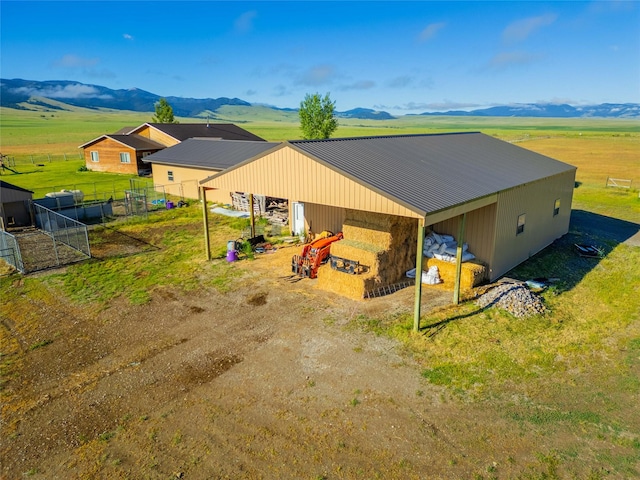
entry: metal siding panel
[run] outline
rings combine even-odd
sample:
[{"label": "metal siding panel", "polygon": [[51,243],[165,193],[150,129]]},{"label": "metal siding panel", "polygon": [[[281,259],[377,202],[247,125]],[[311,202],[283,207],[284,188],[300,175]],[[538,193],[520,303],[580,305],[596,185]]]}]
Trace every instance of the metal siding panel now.
[{"label": "metal siding panel", "polygon": [[[494,260],[491,278],[493,280],[529,258],[550,244],[555,240],[568,232],[569,224],[571,199],[575,175],[575,171],[569,171],[544,180],[515,188],[499,194],[496,228],[496,238],[494,250]],[[526,217],[524,233],[516,236],[517,219],[519,215],[525,213]],[[561,198],[561,214],[556,217],[553,216],[553,205],[556,198]],[[566,204],[563,211],[562,204]]]}]

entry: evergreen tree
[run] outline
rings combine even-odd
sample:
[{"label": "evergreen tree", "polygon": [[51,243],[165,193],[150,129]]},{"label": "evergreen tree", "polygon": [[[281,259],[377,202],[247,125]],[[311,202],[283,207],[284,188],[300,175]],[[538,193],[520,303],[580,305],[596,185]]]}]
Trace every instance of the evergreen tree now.
[{"label": "evergreen tree", "polygon": [[336,129],[338,125],[334,115],[335,107],[335,102],[332,102],[328,92],[323,98],[317,93],[311,95],[307,93],[300,105],[299,114],[301,125],[300,124],[304,139],[328,139]]},{"label": "evergreen tree", "polygon": [[153,123],[179,123],[175,120],[172,107],[166,100],[165,98],[160,98],[158,102],[155,105],[155,114],[152,119]]}]

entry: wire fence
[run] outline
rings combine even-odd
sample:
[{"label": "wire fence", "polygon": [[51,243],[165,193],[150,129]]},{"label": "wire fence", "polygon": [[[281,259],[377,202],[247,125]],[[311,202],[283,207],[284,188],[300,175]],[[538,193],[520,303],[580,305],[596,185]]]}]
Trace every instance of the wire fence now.
[{"label": "wire fence", "polygon": [[54,245],[58,242],[68,246],[91,258],[87,227],[86,225],[73,219],[57,213],[43,206],[34,203],[36,226],[48,235],[54,240]]},{"label": "wire fence", "polygon": [[15,236],[5,231],[0,230],[0,258],[10,265],[11,265],[24,274],[25,270],[18,242]]},{"label": "wire fence", "polygon": [[83,152],[75,152],[73,153],[60,153],[56,154],[48,153],[37,153],[14,155],[2,155],[2,160],[5,168],[10,168],[21,165],[40,165],[54,162],[71,161],[84,160]]}]

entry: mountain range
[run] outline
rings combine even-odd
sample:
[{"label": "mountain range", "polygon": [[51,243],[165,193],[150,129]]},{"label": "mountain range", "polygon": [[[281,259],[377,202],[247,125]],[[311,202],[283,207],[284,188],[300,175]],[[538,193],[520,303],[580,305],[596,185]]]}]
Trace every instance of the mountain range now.
[{"label": "mountain range", "polygon": [[[74,81],[36,81],[17,79],[0,79],[0,106],[17,109],[29,110],[41,107],[64,110],[66,105],[91,109],[101,108],[142,112],[154,112],[156,103],[161,96],[136,88],[112,90],[106,87],[81,83]],[[548,104],[536,103],[499,106],[468,111],[425,112],[418,115],[431,116],[483,116],[506,117],[544,117],[569,118],[588,117],[611,118],[640,118],[640,104],[634,103],[588,105],[590,106],[573,106],[566,104]],[[202,117],[215,114],[216,109],[226,105],[250,107],[255,105],[264,108],[265,105],[251,103],[241,99],[224,97],[200,99],[168,96],[164,97],[172,107],[175,115],[179,117]],[[387,112],[364,108],[356,108],[351,110],[335,113],[338,118],[371,119],[385,120],[397,118]],[[296,110],[265,106],[272,109],[291,112]],[[51,99],[57,103],[46,101]]]}]

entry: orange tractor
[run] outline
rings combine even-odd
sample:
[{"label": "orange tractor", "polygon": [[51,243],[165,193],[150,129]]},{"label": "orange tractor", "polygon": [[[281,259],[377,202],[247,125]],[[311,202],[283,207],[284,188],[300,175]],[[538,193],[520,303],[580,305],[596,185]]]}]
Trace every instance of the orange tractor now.
[{"label": "orange tractor", "polygon": [[330,250],[330,245],[335,242],[344,238],[341,232],[337,234],[319,238],[304,245],[301,254],[292,256],[292,272],[301,277],[316,278],[320,266],[329,260]]}]

